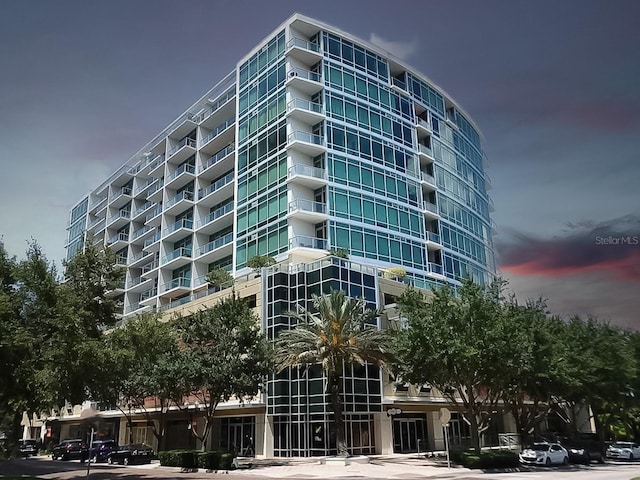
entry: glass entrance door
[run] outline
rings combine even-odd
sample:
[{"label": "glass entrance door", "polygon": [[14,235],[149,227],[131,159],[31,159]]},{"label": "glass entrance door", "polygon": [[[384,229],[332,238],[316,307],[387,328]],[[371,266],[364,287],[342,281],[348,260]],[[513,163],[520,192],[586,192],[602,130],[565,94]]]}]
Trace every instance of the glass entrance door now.
[{"label": "glass entrance door", "polygon": [[255,417],[232,417],[230,418],[223,418],[221,423],[222,431],[221,446],[235,451],[240,456],[255,456],[255,445],[254,441],[255,431]]},{"label": "glass entrance door", "polygon": [[394,453],[414,453],[419,451],[419,446],[425,445],[426,436],[425,435],[425,420],[422,418],[417,418],[394,418],[393,425],[393,447]]}]

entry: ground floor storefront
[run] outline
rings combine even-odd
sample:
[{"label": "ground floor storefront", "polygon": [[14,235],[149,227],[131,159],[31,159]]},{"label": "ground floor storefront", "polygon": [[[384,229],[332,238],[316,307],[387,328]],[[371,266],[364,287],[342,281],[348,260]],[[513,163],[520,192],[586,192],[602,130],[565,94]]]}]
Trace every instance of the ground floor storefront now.
[{"label": "ground floor storefront", "polygon": [[[221,409],[217,412],[204,448],[234,451],[239,456],[256,456],[261,458],[327,456],[337,453],[335,431],[332,416],[327,414],[297,415],[267,415],[261,405],[248,408]],[[150,445],[154,450],[201,449],[203,445],[199,438],[204,430],[205,422],[202,412],[184,410],[167,412],[161,425],[160,415],[134,413],[126,416],[115,411],[103,412],[90,420],[69,418],[47,422],[47,431],[52,442],[73,438],[82,438],[89,442],[92,426],[94,440],[115,439],[119,444],[142,443]],[[381,412],[367,413],[350,413],[345,415],[346,440],[350,454],[359,455],[420,453],[445,450],[445,430],[441,422],[440,406],[424,405],[385,405]],[[470,439],[469,426],[459,414],[452,412],[446,432],[449,445],[455,448],[468,446]],[[498,434],[514,432],[515,426],[508,415],[495,416],[494,425],[484,434],[483,443],[487,446],[498,445]]]}]

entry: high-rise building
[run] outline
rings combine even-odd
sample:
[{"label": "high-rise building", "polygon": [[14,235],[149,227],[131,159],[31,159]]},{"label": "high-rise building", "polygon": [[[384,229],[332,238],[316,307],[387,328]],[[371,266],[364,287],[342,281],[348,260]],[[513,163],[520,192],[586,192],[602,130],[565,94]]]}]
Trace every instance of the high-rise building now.
[{"label": "high-rise building", "polygon": [[[329,287],[340,288],[352,296],[363,296],[373,308],[388,306],[406,282],[425,289],[445,283],[456,284],[466,275],[485,282],[495,275],[489,186],[480,134],[467,113],[428,78],[380,48],[313,19],[295,13],[240,61],[235,69],[71,210],[66,256],[72,257],[87,240],[110,247],[127,271],[123,286],[113,293],[121,302],[123,319],[147,310],[160,311],[199,304],[211,296],[206,274],[219,267],[242,279],[250,272],[246,262],[256,255],[272,256],[280,263],[249,282],[269,336],[290,325],[286,312]],[[419,446],[436,448],[441,435],[434,433],[435,392],[389,387],[377,367],[346,371],[345,388],[351,452],[411,451]],[[229,417],[222,426],[227,435],[265,438],[259,450],[271,456],[326,454],[334,449],[328,427],[330,410],[324,402],[321,373],[301,378],[293,371],[271,379],[257,415]],[[392,417],[392,428],[384,426],[385,411],[413,393],[413,409]],[[348,260],[326,255],[346,251]],[[401,275],[403,284],[389,278]]]}]

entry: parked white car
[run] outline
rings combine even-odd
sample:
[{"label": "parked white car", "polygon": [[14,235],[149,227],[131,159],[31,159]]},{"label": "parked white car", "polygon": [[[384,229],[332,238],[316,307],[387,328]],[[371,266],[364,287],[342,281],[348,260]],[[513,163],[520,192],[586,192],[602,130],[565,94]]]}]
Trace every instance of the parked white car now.
[{"label": "parked white car", "polygon": [[640,447],[637,443],[631,442],[615,442],[607,448],[606,455],[608,458],[621,459],[627,459],[632,460],[640,458]]},{"label": "parked white car", "polygon": [[520,462],[524,464],[549,466],[553,464],[560,464],[567,465],[569,462],[569,456],[567,450],[558,443],[534,443],[532,446],[525,448],[519,456]]}]

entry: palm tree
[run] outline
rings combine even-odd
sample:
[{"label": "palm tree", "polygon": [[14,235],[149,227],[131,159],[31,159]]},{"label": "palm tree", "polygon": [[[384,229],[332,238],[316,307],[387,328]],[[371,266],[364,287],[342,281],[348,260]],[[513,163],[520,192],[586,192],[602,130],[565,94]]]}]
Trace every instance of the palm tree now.
[{"label": "palm tree", "polygon": [[366,308],[365,300],[348,298],[344,291],[332,291],[328,294],[312,296],[315,313],[304,310],[300,313],[290,313],[291,317],[297,321],[295,328],[281,332],[275,342],[275,362],[278,372],[293,366],[307,366],[320,363],[327,380],[326,392],[330,394],[331,407],[333,412],[338,455],[347,457],[347,450],[342,395],[342,381],[344,365],[348,365],[369,363],[384,366],[390,359],[389,343],[387,334],[366,322],[375,317],[378,313]]}]

